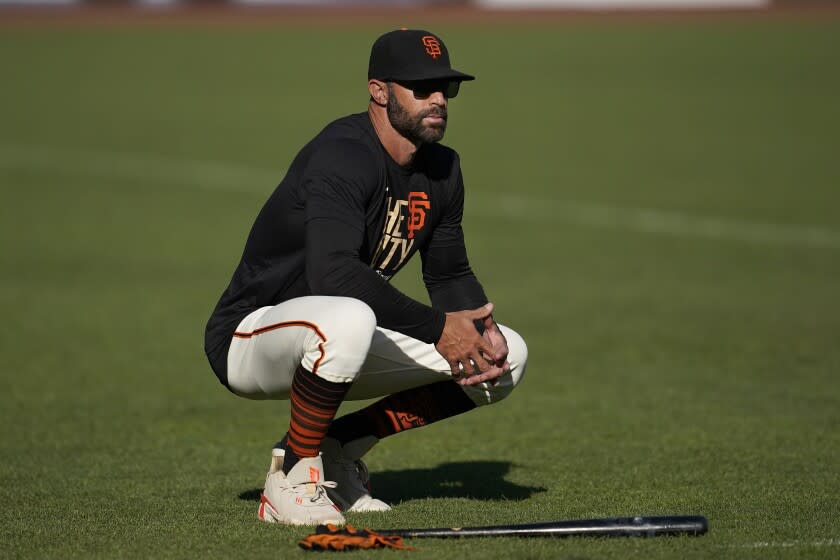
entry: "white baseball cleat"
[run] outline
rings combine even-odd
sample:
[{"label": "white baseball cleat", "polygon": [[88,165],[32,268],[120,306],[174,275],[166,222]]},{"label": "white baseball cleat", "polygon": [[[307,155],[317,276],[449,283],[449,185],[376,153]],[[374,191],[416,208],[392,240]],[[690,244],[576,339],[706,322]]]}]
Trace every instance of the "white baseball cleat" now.
[{"label": "white baseball cleat", "polygon": [[[368,470],[361,457],[375,445],[379,440],[371,435],[349,442],[343,446],[335,438],[327,437],[321,443],[321,454],[326,477],[336,482],[337,486],[327,486],[327,493],[336,505],[340,507],[341,511],[358,512],[388,511],[392,508],[383,501],[373,498],[370,494],[370,486]],[[284,451],[281,447],[273,448],[273,455],[280,457],[281,464]]]},{"label": "white baseball cleat", "polygon": [[323,462],[321,456],[300,459],[287,475],[282,472],[283,456],[274,453],[258,511],[258,517],[261,521],[294,525],[314,525],[331,523],[335,525],[342,525],[346,522],[339,509],[331,500],[327,494],[327,490],[336,486],[335,482],[325,480]]}]

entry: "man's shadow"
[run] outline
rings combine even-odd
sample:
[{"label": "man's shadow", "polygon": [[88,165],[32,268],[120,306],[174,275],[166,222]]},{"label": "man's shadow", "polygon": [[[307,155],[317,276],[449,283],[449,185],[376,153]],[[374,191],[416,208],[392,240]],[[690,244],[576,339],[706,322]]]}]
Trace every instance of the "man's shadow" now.
[{"label": "man's shadow", "polygon": [[376,497],[392,503],[425,498],[467,498],[479,500],[524,500],[529,498],[535,493],[546,491],[546,488],[520,485],[507,481],[505,477],[514,465],[506,461],[467,461],[444,463],[429,469],[409,469],[371,473],[371,483]]},{"label": "man's shadow", "polygon": [[[518,485],[504,479],[514,464],[506,461],[468,461],[444,463],[433,468],[421,469],[410,469],[372,473],[370,477],[374,496],[390,503],[396,503],[425,498],[466,498],[480,500],[524,500],[530,498],[534,493],[545,492],[547,488]],[[243,500],[259,501],[262,489],[252,489],[240,493],[239,498]]]}]

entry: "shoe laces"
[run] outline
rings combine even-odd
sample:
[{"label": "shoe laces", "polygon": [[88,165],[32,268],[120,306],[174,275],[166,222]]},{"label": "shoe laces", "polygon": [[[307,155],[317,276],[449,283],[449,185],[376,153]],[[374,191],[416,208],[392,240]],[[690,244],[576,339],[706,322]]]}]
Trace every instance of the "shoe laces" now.
[{"label": "shoe laces", "polygon": [[297,493],[301,491],[301,487],[314,486],[314,493],[309,498],[312,503],[317,503],[329,499],[326,492],[326,488],[335,488],[339,485],[333,481],[324,481],[320,482],[304,482],[297,484],[291,484],[283,488],[282,491],[287,492],[292,492]]}]

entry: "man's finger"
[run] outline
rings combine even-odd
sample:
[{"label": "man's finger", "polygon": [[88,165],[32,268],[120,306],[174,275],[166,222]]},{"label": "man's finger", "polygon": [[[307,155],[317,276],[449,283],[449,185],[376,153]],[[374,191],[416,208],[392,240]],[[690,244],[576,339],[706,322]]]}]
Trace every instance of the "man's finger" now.
[{"label": "man's finger", "polygon": [[504,372],[503,372],[502,368],[495,367],[486,372],[466,377],[457,381],[460,384],[466,386],[470,386],[486,382],[492,382],[502,376]]},{"label": "man's finger", "polygon": [[453,377],[458,378],[461,376],[461,363],[457,360],[452,360],[454,361],[449,361],[449,363]]},{"label": "man's finger", "polygon": [[494,309],[494,305],[489,302],[481,307],[474,309],[469,312],[469,315],[472,320],[479,320],[483,321],[487,317],[491,315]]},{"label": "man's finger", "polygon": [[501,374],[501,368],[492,363],[491,363],[483,370],[477,370],[471,375],[464,377],[467,378],[474,378],[473,384],[484,381],[490,378],[495,377]]},{"label": "man's finger", "polygon": [[475,342],[475,348],[482,354],[491,356],[495,355],[495,351],[492,343],[488,340],[482,336],[477,336]]},{"label": "man's finger", "polygon": [[472,366],[469,370],[471,374],[477,374],[485,372],[494,366],[494,360],[486,358],[485,354],[480,351],[479,352],[472,354],[469,359]]}]

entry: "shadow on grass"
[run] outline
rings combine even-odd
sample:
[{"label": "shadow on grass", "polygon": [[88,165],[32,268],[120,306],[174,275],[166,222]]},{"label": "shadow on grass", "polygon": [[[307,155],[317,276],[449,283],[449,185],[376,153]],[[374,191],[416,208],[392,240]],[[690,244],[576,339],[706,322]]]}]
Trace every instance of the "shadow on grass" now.
[{"label": "shadow on grass", "polygon": [[[547,488],[518,485],[505,480],[505,476],[514,464],[506,461],[467,461],[441,464],[433,468],[409,469],[371,473],[371,481],[375,497],[391,503],[395,503],[424,498],[467,498],[481,500],[524,500],[529,498],[535,493],[544,492]],[[260,499],[261,489],[253,489],[240,493],[239,498],[243,500],[256,501]]]},{"label": "shadow on grass", "polygon": [[468,461],[444,463],[430,469],[410,469],[372,473],[371,480],[376,496],[387,502],[395,502],[425,498],[467,498],[481,500],[524,500],[539,492],[544,492],[547,488],[518,485],[505,480],[505,476],[514,464],[506,461]]}]

